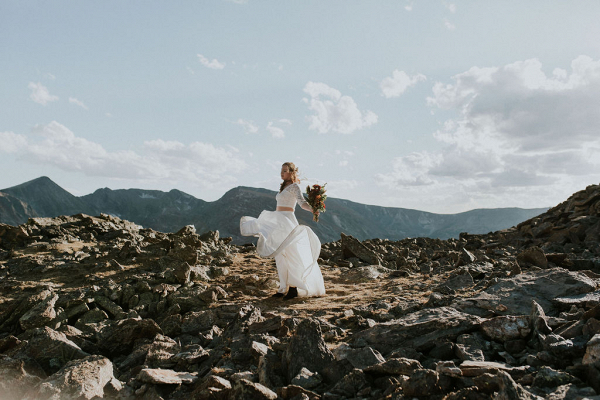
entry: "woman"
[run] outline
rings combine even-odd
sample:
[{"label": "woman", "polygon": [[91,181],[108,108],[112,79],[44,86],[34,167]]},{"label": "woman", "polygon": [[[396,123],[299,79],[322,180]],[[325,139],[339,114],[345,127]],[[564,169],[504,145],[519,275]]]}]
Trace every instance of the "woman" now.
[{"label": "woman", "polygon": [[257,252],[261,257],[275,258],[279,277],[279,290],[271,297],[282,297],[286,300],[300,296],[319,296],[325,294],[323,278],[317,262],[320,252],[321,244],[318,238],[310,228],[303,225],[299,225],[294,213],[296,203],[300,204],[301,208],[312,213],[312,209],[303,196],[299,185],[298,170],[293,163],[287,162],[282,165],[281,172],[282,181],[279,192],[276,196],[277,206],[276,211],[263,211],[258,218],[245,216],[241,218],[240,225],[241,235],[258,237]]}]

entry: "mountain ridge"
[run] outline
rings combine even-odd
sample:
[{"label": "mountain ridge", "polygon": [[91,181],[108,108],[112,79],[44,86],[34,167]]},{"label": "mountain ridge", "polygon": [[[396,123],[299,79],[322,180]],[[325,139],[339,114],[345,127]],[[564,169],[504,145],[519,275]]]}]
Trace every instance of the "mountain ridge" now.
[{"label": "mountain ridge", "polygon": [[[239,186],[231,189],[216,201],[208,202],[176,189],[165,192],[159,190],[102,188],[81,197],[74,196],[47,177],[42,177],[0,191],[5,196],[0,199],[0,222],[15,225],[22,224],[32,217],[52,217],[82,213],[93,215],[105,213],[129,220],[143,226],[164,232],[174,232],[187,225],[194,225],[199,232],[217,230],[224,236],[232,236],[234,243],[247,243],[256,240],[239,235],[239,219],[245,215],[257,217],[264,210],[274,210],[276,192],[268,189]],[[398,240],[408,237],[427,237],[445,239],[458,236],[462,231],[477,234],[506,229],[546,211],[548,208],[525,209],[513,207],[490,209],[476,209],[454,214],[438,214],[418,210],[370,205],[330,197],[327,202],[328,210],[322,215],[318,224],[312,221],[312,214],[300,210],[295,214],[300,223],[310,226],[324,242],[337,240],[342,232],[363,240],[376,237]]]}]

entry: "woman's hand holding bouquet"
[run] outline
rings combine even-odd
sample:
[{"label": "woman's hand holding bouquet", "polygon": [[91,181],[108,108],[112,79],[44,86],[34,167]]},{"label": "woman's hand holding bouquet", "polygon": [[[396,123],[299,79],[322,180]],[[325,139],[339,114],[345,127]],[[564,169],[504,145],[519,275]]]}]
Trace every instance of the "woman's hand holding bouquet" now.
[{"label": "woman's hand holding bouquet", "polygon": [[313,220],[318,222],[320,213],[326,211],[325,202],[326,198],[327,200],[326,190],[325,188],[326,184],[322,185],[323,186],[316,184],[311,187],[307,185],[307,190],[306,192],[308,197],[307,201],[313,210]]}]

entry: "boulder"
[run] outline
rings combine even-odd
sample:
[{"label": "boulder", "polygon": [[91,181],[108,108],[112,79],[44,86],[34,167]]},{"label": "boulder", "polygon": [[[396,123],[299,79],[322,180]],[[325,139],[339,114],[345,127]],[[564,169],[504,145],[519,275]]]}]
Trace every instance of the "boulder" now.
[{"label": "boulder", "polygon": [[531,307],[531,301],[535,299],[550,315],[557,314],[559,310],[554,307],[553,300],[558,297],[563,297],[592,292],[596,289],[596,284],[592,279],[581,273],[569,271],[561,268],[553,268],[544,270],[526,272],[507,278],[502,278],[474,297],[456,301],[454,307],[471,312],[475,312],[470,307],[476,307],[504,315],[529,315]]},{"label": "boulder", "polygon": [[195,374],[191,374],[186,372],[177,372],[172,370],[156,368],[157,369],[145,368],[138,373],[137,380],[143,382],[153,384],[180,385],[181,384],[193,384],[198,378]]},{"label": "boulder", "polygon": [[482,331],[490,338],[495,341],[504,342],[511,340],[519,339],[527,337],[531,333],[531,329],[528,316],[499,316],[482,321],[480,326]]},{"label": "boulder", "polygon": [[59,297],[57,293],[49,296],[34,306],[19,319],[19,323],[22,329],[25,330],[32,329],[45,326],[55,319],[57,314],[56,315],[55,305]]},{"label": "boulder", "polygon": [[124,355],[130,353],[136,340],[144,338],[151,339],[158,334],[163,333],[159,326],[151,319],[145,319],[141,320],[131,318],[118,321],[104,327],[97,335],[97,341],[102,351],[106,354],[111,356]]},{"label": "boulder", "polygon": [[32,399],[48,399],[52,398],[69,399],[81,399],[104,398],[104,388],[110,381],[114,379],[113,372],[113,365],[110,360],[102,356],[96,355],[91,355],[82,359],[70,361],[62,367],[59,371],[43,381],[37,390],[35,396],[29,397]]},{"label": "boulder", "polygon": [[356,332],[353,336],[353,340],[362,340],[385,355],[397,348],[404,347],[414,347],[417,351],[434,347],[435,343],[448,338],[455,338],[460,334],[472,331],[478,327],[482,320],[481,318],[464,313],[450,307],[442,307],[438,308],[425,309],[406,315],[399,319],[379,324],[371,328]]},{"label": "boulder", "polygon": [[15,348],[9,355],[14,355],[14,358],[29,358],[33,359],[49,374],[57,371],[68,362],[72,360],[84,358],[90,355],[66,337],[65,334],[56,331],[48,327],[34,329],[30,338],[22,347]]},{"label": "boulder", "polygon": [[591,364],[600,365],[600,334],[596,334],[589,340],[586,347],[586,351],[582,361],[583,364]]},{"label": "boulder", "polygon": [[379,265],[381,262],[381,260],[377,253],[369,249],[362,243],[357,239],[349,235],[345,235],[344,233],[341,233],[341,241],[342,251],[344,258],[356,257],[365,262],[372,265]]},{"label": "boulder", "polygon": [[548,261],[543,251],[539,247],[535,246],[527,249],[521,252],[517,256],[517,260],[522,268],[528,263],[533,265],[544,269],[548,267]]},{"label": "boulder", "polygon": [[298,326],[295,333],[292,337],[284,354],[285,363],[287,364],[287,378],[290,382],[301,370],[304,367],[311,371],[321,373],[326,366],[334,360],[334,356],[326,345],[321,332],[320,324],[315,319],[304,319]]},{"label": "boulder", "polygon": [[271,390],[264,386],[259,383],[255,383],[245,379],[240,379],[234,383],[230,392],[228,399],[233,400],[243,399],[254,400],[273,400],[277,399],[277,394]]}]

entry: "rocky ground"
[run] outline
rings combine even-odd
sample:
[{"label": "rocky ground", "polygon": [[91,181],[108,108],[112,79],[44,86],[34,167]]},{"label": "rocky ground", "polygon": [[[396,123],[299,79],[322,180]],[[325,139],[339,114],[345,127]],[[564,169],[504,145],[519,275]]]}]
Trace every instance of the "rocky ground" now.
[{"label": "rocky ground", "polygon": [[33,219],[18,227],[0,224],[0,399],[408,399],[417,398],[440,399],[600,399],[600,186],[590,186],[542,215],[510,229],[485,235],[462,234],[459,239],[441,240],[421,238],[394,241],[375,239],[361,242],[349,236],[323,245],[320,262],[328,294],[322,298],[271,299],[277,285],[274,261],[258,258],[253,246],[236,246],[213,231],[198,236],[192,226],[172,234],[156,232],[114,217],[78,215],[51,219]]}]

